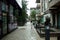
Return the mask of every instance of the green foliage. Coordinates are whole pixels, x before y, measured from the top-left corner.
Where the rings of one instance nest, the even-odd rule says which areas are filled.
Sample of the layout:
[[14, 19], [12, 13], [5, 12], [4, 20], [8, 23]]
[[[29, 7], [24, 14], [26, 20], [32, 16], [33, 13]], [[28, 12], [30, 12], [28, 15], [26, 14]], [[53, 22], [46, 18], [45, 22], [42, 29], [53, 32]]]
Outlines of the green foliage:
[[22, 1], [22, 13], [19, 18], [19, 19], [21, 22], [25, 22], [28, 15], [26, 14], [27, 10], [27, 1], [23, 0]]
[[32, 17], [30, 18], [36, 19], [36, 11], [34, 10], [32, 10], [30, 16]]

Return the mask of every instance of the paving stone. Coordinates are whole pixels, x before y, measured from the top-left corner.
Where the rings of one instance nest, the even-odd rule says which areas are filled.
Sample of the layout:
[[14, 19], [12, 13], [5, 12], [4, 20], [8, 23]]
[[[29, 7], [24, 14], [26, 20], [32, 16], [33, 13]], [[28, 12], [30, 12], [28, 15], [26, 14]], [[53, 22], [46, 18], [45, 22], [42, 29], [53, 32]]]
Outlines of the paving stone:
[[[34, 27], [30, 22], [27, 22], [25, 26], [21, 27], [23, 26], [19, 27], [18, 28], [18, 29], [6, 36], [1, 40], [45, 40], [45, 38], [43, 38], [39, 37], [39, 36]], [[56, 40], [55, 36], [54, 38], [52, 37], [51, 37], [51, 40]]]

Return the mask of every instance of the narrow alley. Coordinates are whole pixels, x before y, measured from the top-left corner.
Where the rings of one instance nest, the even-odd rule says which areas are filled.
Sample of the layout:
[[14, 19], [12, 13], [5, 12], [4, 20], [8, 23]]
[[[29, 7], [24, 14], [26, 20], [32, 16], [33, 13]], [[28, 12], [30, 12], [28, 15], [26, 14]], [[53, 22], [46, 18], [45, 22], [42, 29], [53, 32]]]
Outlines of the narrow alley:
[[[26, 26], [21, 27], [17, 27], [19, 28], [17, 29], [13, 32], [4, 37], [2, 40], [45, 40], [45, 38], [40, 38], [33, 25], [31, 24], [33, 23], [28, 22], [24, 25]], [[51, 38], [51, 40], [54, 40], [52, 39], [56, 40], [56, 38]]]
[[60, 0], [55, 1], [57, 0], [0, 0], [0, 40], [60, 40]]

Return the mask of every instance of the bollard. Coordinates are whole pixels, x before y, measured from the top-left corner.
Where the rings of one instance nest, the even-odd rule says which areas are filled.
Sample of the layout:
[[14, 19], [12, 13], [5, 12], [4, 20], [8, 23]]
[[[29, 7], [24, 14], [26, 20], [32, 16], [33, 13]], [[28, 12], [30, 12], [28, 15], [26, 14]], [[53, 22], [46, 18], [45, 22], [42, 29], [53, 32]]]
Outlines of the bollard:
[[50, 40], [50, 30], [49, 26], [46, 26], [45, 29], [45, 40]]

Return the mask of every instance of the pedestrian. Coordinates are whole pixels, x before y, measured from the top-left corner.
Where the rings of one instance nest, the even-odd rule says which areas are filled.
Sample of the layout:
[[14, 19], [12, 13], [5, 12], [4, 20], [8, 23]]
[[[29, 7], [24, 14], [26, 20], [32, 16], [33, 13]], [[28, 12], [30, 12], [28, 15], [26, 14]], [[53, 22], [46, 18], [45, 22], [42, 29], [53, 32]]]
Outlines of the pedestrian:
[[47, 15], [46, 20], [44, 24], [45, 24], [45, 40], [50, 40], [50, 30], [51, 22], [50, 24], [50, 19]]

